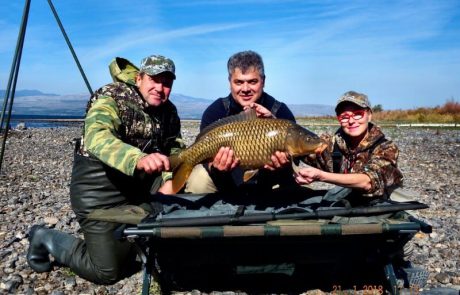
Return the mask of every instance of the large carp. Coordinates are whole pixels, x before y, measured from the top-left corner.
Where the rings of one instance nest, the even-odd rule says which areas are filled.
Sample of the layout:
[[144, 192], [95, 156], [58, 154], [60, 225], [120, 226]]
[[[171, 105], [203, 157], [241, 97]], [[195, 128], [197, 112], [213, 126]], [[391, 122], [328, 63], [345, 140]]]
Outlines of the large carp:
[[272, 154], [276, 151], [284, 151], [292, 157], [301, 156], [317, 152], [324, 148], [318, 136], [289, 120], [269, 118], [257, 118], [256, 111], [252, 110], [224, 118], [206, 127], [197, 137], [193, 144], [179, 154], [169, 157], [173, 173], [173, 190], [177, 193], [184, 185], [194, 166], [213, 158], [221, 147], [230, 147], [234, 152], [235, 157], [239, 159], [241, 169], [248, 170], [262, 168], [265, 164], [270, 163]]

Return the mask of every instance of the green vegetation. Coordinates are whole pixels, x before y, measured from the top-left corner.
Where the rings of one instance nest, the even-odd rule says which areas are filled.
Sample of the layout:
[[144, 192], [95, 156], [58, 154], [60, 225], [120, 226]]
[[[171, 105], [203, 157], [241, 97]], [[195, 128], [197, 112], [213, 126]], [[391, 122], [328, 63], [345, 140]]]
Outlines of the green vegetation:
[[383, 108], [381, 104], [378, 104], [373, 107], [372, 108], [373, 113], [375, 113], [382, 112], [383, 110]]

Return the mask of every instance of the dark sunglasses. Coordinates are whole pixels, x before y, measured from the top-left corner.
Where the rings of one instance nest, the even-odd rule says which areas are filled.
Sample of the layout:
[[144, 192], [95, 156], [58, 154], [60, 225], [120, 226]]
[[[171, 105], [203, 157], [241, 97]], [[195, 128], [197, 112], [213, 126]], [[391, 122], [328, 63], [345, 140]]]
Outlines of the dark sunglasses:
[[344, 112], [337, 116], [338, 121], [341, 123], [347, 123], [351, 117], [355, 120], [359, 120], [363, 118], [366, 111], [365, 109], [361, 109], [361, 110], [350, 111]]

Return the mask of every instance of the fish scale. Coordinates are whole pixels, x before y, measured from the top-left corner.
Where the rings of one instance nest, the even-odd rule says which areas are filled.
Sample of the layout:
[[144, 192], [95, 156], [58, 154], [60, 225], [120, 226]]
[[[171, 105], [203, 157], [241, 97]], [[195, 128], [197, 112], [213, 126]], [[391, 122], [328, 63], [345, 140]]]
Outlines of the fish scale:
[[242, 169], [246, 170], [262, 168], [266, 164], [271, 162], [271, 156], [276, 151], [280, 151], [285, 152], [292, 156], [304, 155], [314, 153], [321, 145], [319, 138], [314, 134], [293, 122], [288, 120], [269, 118], [257, 118], [253, 110], [248, 113], [243, 113], [233, 116], [228, 117], [211, 125], [198, 135], [195, 143], [177, 155], [170, 157], [171, 166], [173, 171], [173, 190], [177, 192], [184, 184], [194, 166], [207, 160], [213, 159], [221, 147], [229, 147], [234, 151], [235, 157], [239, 159], [239, 164]]
[[282, 120], [260, 119], [256, 119], [249, 122], [236, 122], [217, 127], [199, 141], [193, 144], [191, 147], [181, 154], [181, 158], [186, 162], [191, 163], [196, 163], [214, 157], [220, 147], [225, 146], [231, 147], [234, 151], [237, 158], [240, 159], [240, 166], [244, 169], [251, 169], [256, 168], [270, 161], [270, 156], [277, 150], [284, 150], [284, 143], [287, 132], [287, 128], [290, 124], [289, 121]]

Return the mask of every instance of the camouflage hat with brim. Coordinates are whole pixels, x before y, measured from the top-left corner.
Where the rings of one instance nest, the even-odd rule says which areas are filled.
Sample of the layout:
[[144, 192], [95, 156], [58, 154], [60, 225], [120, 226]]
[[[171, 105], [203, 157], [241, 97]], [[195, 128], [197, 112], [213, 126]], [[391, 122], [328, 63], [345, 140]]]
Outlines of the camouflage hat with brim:
[[371, 109], [371, 105], [367, 96], [367, 95], [359, 93], [353, 91], [349, 91], [342, 95], [337, 101], [335, 111], [337, 112], [339, 108], [339, 105], [345, 102], [349, 102], [357, 105], [363, 108], [367, 108]]
[[164, 72], [168, 72], [172, 74], [175, 80], [176, 76], [175, 75], [175, 67], [174, 62], [170, 59], [160, 55], [153, 55], [142, 59], [139, 70], [140, 73], [145, 73], [149, 75], [154, 76]]

